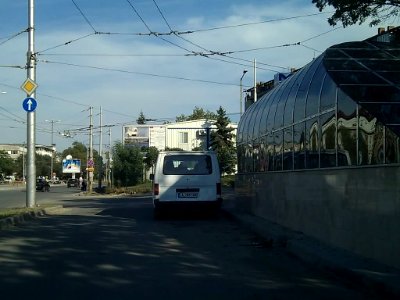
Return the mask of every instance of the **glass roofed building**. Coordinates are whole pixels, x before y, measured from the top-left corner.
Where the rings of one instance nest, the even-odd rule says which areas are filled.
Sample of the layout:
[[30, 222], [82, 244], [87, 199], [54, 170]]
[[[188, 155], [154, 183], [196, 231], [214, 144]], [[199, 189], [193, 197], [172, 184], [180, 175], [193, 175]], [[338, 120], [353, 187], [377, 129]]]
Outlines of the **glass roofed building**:
[[392, 46], [399, 43], [399, 29], [386, 36], [384, 42], [380, 41], [379, 36], [360, 42], [352, 42], [336, 45], [326, 50], [323, 54], [278, 85], [248, 108], [240, 121], [237, 141], [239, 153], [239, 172], [258, 172], [368, 165], [400, 163], [399, 145], [400, 125], [400, 49]]
[[[236, 179], [236, 189], [238, 206], [277, 223], [316, 237], [327, 242], [382, 261], [400, 267], [400, 257], [396, 253], [400, 253], [400, 240], [396, 228], [400, 228], [400, 35], [400, 29], [396, 26], [364, 41], [348, 42], [332, 46], [311, 62], [275, 86], [247, 108], [239, 123], [237, 132], [238, 172]], [[371, 249], [372, 243], [366, 241], [373, 240], [378, 244], [382, 236], [390, 237], [394, 237], [385, 248], [389, 253]]]

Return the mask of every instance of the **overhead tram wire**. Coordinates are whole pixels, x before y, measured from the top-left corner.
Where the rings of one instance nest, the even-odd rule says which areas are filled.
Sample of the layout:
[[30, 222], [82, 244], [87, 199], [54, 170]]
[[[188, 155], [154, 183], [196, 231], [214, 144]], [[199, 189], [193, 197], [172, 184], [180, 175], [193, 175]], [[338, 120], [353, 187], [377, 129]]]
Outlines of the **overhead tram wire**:
[[226, 83], [207, 80], [198, 79], [194, 79], [182, 77], [174, 76], [163, 75], [141, 72], [130, 71], [126, 70], [116, 69], [101, 67], [85, 65], [81, 65], [63, 62], [59, 62], [46, 60], [39, 60], [39, 62], [47, 63], [52, 64], [66, 65], [68, 66], [84, 68], [115, 72], [140, 75], [161, 78], [174, 79], [179, 80], [196, 82], [209, 83], [218, 85], [237, 86], [237, 84], [233, 83]]
[[290, 17], [286, 17], [268, 20], [256, 22], [252, 22], [233, 25], [229, 25], [216, 27], [208, 28], [204, 29], [190, 30], [190, 33], [202, 32], [218, 30], [225, 29], [240, 27], [256, 25], [275, 22], [291, 20], [301, 18], [311, 17], [320, 15], [325, 14], [331, 14], [334, 12], [332, 11], [330, 12], [320, 12], [311, 14], [294, 16]]
[[26, 32], [28, 32], [28, 29], [24, 29], [26, 30], [23, 30], [19, 32], [8, 37], [2, 38], [0, 38], [0, 40], [5, 39], [5, 40], [0, 42], [0, 46], [13, 39]]
[[76, 8], [80, 13], [85, 20], [88, 25], [93, 29], [94, 33], [97, 33], [97, 31], [89, 20], [77, 4], [74, 0], [71, 0], [74, 5]]

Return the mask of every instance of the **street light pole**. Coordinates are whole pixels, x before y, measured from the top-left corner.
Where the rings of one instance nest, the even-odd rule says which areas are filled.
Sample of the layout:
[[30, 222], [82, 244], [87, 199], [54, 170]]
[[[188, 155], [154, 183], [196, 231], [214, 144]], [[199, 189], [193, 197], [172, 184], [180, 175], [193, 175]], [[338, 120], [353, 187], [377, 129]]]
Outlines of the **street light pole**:
[[247, 72], [247, 70], [243, 70], [243, 73], [240, 79], [240, 117], [242, 116], [243, 112], [243, 102], [242, 104], [243, 93], [242, 80], [244, 76]]

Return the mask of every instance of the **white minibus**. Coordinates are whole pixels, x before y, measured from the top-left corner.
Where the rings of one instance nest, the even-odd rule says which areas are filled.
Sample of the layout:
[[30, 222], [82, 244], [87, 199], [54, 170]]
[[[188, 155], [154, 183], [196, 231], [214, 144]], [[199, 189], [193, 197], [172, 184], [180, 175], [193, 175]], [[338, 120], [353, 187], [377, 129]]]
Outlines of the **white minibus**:
[[218, 211], [222, 204], [220, 171], [216, 154], [212, 151], [161, 151], [158, 155], [154, 173], [151, 177], [153, 180], [153, 197], [154, 215], [157, 219], [163, 211], [170, 208], [183, 207], [205, 207], [213, 210]]

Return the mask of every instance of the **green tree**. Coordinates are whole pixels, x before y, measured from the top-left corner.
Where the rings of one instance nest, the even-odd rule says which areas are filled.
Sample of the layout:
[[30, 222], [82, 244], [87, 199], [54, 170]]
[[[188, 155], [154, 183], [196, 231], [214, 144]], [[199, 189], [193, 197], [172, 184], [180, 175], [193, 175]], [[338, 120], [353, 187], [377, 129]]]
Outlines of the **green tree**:
[[143, 155], [139, 147], [134, 147], [124, 146], [120, 141], [114, 145], [113, 150], [113, 164], [114, 178], [116, 183], [117, 181], [117, 186], [124, 186], [135, 185], [142, 181], [143, 167]]
[[338, 22], [342, 23], [344, 27], [358, 23], [361, 24], [366, 21], [367, 18], [371, 17], [372, 21], [370, 23], [370, 27], [378, 24], [382, 21], [397, 17], [400, 11], [400, 0], [312, 0], [312, 3], [321, 11], [328, 6], [332, 6], [335, 10], [334, 14], [328, 19], [329, 25], [335, 26]]
[[220, 106], [217, 112], [217, 121], [213, 124], [217, 127], [216, 131], [211, 132], [210, 144], [212, 149], [216, 152], [218, 159], [220, 167], [221, 174], [230, 174], [234, 173], [235, 169], [236, 159], [236, 151], [233, 140], [234, 136], [233, 131], [234, 129], [229, 127], [230, 119], [226, 115], [226, 111]]
[[35, 159], [36, 171], [36, 175], [38, 176], [42, 176], [49, 177], [50, 173], [51, 163], [51, 157], [46, 155], [40, 155], [36, 154]]
[[217, 116], [214, 112], [206, 111], [202, 108], [195, 106], [191, 115], [185, 116], [187, 115], [182, 114], [176, 117], [176, 122], [180, 122], [194, 120], [205, 119], [210, 120], [214, 120], [218, 117]]
[[137, 117], [136, 123], [141, 125], [146, 124], [146, 118], [143, 112], [141, 111], [138, 118]]
[[9, 154], [4, 151], [0, 151], [0, 174], [8, 175], [12, 175], [14, 171], [15, 167], [14, 161], [9, 155]]
[[159, 151], [156, 147], [152, 146], [150, 147], [148, 147], [145, 151], [146, 153], [144, 161], [146, 166], [146, 168], [147, 170], [152, 169], [152, 172], [154, 172], [154, 169], [153, 169], [156, 162]]

